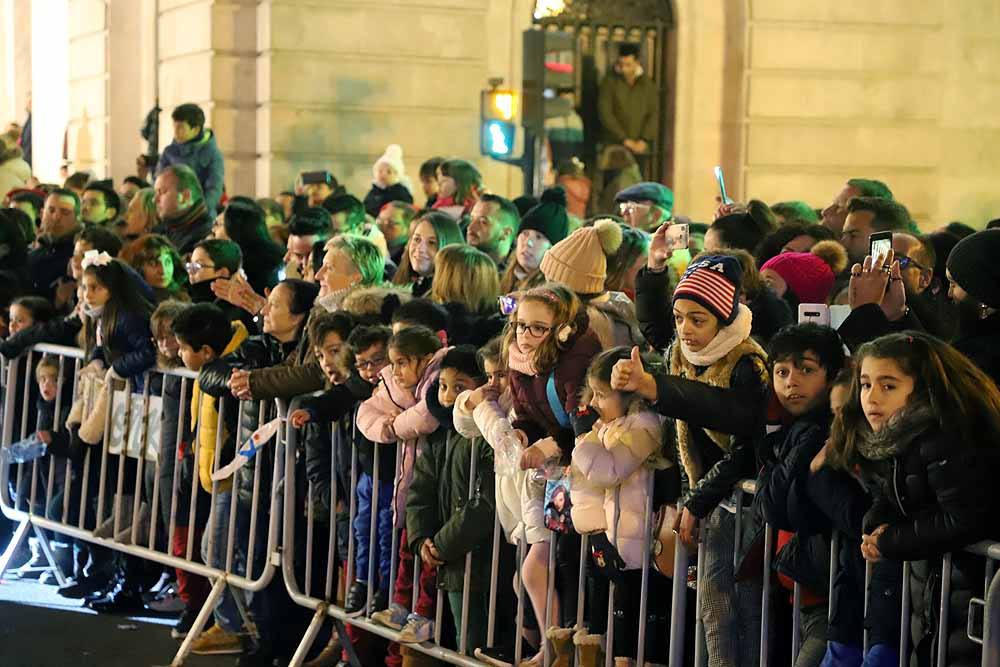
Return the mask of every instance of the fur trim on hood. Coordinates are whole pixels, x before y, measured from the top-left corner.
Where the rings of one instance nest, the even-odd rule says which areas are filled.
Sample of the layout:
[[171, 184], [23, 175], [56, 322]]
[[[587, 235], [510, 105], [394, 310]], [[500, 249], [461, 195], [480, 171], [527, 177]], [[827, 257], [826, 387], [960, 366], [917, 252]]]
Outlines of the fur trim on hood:
[[914, 405], [908, 405], [895, 416], [878, 432], [869, 430], [858, 439], [858, 452], [867, 459], [873, 461], [885, 461], [907, 451], [914, 441], [923, 434], [940, 425], [932, 407], [922, 401]]
[[351, 291], [344, 299], [341, 306], [343, 310], [357, 317], [377, 317], [385, 324], [389, 323], [393, 313], [398, 306], [409, 301], [412, 297], [408, 288], [392, 285], [361, 288]]

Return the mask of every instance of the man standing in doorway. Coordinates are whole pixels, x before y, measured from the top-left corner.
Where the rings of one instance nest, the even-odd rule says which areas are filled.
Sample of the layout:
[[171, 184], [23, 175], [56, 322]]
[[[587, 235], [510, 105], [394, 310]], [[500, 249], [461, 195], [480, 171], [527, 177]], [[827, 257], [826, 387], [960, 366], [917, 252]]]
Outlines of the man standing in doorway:
[[639, 164], [641, 172], [648, 177], [649, 159], [653, 144], [658, 134], [659, 112], [659, 91], [655, 83], [644, 73], [639, 61], [640, 49], [637, 43], [621, 43], [618, 48], [618, 56], [613, 72], [606, 75], [599, 89], [598, 108], [602, 129], [602, 140], [605, 145], [622, 144], [631, 151]]

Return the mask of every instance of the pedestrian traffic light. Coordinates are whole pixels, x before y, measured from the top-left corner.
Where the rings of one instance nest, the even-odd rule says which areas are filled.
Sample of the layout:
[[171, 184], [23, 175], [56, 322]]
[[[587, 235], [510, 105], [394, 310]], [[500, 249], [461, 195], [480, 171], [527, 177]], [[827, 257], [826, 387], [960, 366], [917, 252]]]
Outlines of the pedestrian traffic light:
[[502, 158], [511, 156], [514, 147], [516, 128], [514, 121], [517, 111], [518, 94], [509, 90], [501, 90], [494, 87], [481, 93], [481, 154], [489, 156]]
[[573, 112], [575, 102], [571, 94], [576, 91], [576, 51], [573, 35], [565, 32], [530, 29], [523, 32], [523, 72], [522, 89], [523, 101], [522, 124], [526, 129], [539, 135], [543, 132], [546, 119], [568, 116]]

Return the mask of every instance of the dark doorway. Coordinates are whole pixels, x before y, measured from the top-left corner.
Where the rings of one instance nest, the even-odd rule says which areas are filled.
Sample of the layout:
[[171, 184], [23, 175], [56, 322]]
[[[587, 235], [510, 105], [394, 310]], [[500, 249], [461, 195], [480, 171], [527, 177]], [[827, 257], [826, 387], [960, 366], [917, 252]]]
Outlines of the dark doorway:
[[637, 43], [641, 49], [639, 59], [645, 75], [650, 77], [659, 90], [659, 110], [658, 133], [651, 149], [644, 175], [645, 179], [671, 184], [673, 174], [672, 144], [675, 109], [674, 95], [676, 72], [676, 50], [673, 46], [674, 15], [669, 0], [563, 0], [559, 2], [540, 0], [536, 3], [534, 22], [538, 29], [564, 31], [575, 36], [576, 56], [576, 110], [582, 122], [584, 138], [581, 158], [596, 189], [600, 187], [600, 175], [596, 168], [601, 141], [601, 125], [598, 113], [598, 91], [602, 80], [614, 69], [620, 43]]

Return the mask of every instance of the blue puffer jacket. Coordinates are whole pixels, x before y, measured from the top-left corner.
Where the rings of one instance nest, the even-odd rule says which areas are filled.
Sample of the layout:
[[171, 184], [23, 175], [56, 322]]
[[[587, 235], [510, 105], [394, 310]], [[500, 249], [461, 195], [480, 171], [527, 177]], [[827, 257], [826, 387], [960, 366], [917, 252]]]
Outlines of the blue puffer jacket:
[[222, 154], [217, 145], [214, 134], [211, 130], [203, 129], [199, 135], [190, 141], [183, 143], [173, 142], [164, 149], [157, 166], [157, 174], [167, 167], [180, 164], [190, 167], [196, 174], [202, 187], [209, 218], [214, 219], [221, 200], [224, 184], [224, 163]]

